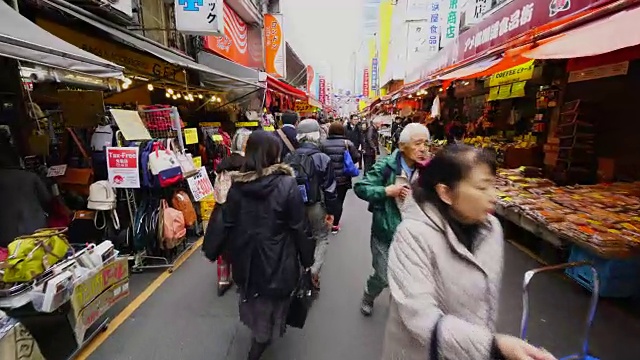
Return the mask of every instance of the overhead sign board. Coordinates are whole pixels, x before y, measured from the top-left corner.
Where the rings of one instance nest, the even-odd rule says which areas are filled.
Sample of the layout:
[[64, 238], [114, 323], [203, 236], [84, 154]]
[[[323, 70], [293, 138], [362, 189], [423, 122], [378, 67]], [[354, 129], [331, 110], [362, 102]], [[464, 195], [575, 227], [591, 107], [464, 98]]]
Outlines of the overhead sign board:
[[186, 34], [208, 36], [212, 36], [224, 34], [224, 7], [223, 0], [187, 0], [176, 0], [175, 9], [175, 13], [176, 29], [181, 32]]

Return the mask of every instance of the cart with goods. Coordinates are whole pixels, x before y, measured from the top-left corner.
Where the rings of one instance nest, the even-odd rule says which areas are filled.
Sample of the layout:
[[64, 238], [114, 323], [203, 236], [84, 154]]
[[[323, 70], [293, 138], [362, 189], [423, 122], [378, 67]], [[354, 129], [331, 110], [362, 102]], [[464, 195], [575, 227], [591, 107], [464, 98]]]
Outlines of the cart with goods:
[[566, 356], [559, 358], [561, 360], [600, 360], [589, 354], [589, 346], [588, 341], [591, 328], [597, 307], [598, 300], [599, 286], [598, 273], [595, 267], [590, 262], [573, 262], [569, 263], [544, 267], [527, 271], [524, 276], [523, 287], [523, 310], [521, 322], [520, 336], [523, 340], [527, 340], [527, 334], [530, 302], [529, 299], [529, 286], [534, 276], [540, 273], [547, 272], [561, 271], [569, 269], [580, 268], [586, 267], [591, 269], [594, 290], [592, 294], [583, 332], [582, 346], [579, 353]]

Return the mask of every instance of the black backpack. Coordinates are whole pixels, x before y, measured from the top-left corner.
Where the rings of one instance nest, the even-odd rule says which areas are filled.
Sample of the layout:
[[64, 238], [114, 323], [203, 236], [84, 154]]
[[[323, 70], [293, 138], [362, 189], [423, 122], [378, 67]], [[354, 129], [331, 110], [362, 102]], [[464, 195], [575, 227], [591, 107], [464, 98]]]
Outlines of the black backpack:
[[319, 177], [317, 173], [315, 163], [312, 156], [313, 155], [320, 152], [318, 151], [302, 154], [297, 151], [285, 155], [284, 163], [288, 164], [294, 171], [296, 180], [303, 200], [306, 205], [311, 205], [321, 201], [321, 193]]

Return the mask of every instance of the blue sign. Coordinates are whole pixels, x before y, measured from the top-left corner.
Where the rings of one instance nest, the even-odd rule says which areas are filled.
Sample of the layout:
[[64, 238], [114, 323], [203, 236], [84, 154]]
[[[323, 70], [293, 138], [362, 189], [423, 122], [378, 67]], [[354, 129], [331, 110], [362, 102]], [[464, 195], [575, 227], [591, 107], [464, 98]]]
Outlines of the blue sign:
[[198, 7], [204, 6], [204, 0], [178, 0], [178, 4], [179, 6], [183, 6], [183, 10], [186, 11], [190, 11], [197, 12], [201, 9]]
[[374, 93], [375, 92], [377, 91], [378, 83], [378, 59], [373, 57], [372, 61], [371, 80], [371, 89]]

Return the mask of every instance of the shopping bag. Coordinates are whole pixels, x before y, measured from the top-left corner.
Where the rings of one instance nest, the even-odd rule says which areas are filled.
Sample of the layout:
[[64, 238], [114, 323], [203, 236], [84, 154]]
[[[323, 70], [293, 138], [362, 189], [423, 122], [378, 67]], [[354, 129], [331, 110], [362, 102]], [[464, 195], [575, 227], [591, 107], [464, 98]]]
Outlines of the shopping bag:
[[344, 174], [350, 177], [355, 177], [359, 176], [359, 170], [355, 165], [351, 156], [349, 149], [348, 143], [345, 141], [346, 150], [344, 152], [344, 161], [343, 159], [344, 165]]
[[312, 301], [312, 287], [311, 274], [309, 271], [305, 271], [300, 277], [297, 288], [292, 295], [286, 322], [289, 326], [302, 329], [304, 327]]

